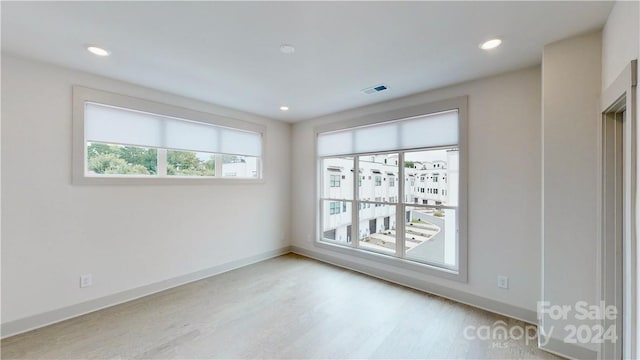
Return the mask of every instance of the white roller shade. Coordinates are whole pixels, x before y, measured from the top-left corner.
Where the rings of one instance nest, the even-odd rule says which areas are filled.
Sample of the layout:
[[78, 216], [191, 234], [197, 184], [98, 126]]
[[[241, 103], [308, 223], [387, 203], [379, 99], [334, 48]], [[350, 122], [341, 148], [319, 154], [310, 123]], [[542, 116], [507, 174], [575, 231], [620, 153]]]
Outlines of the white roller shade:
[[406, 149], [412, 148], [454, 145], [458, 144], [458, 111], [456, 110], [406, 120], [399, 122], [401, 144], [401, 148]]
[[84, 117], [85, 141], [130, 145], [181, 150], [254, 156], [259, 157], [262, 151], [262, 133], [237, 129], [170, 117], [94, 103], [85, 102]]
[[167, 118], [164, 123], [164, 134], [165, 140], [163, 145], [158, 145], [158, 147], [180, 150], [186, 150], [218, 153], [220, 148], [219, 134], [220, 130], [216, 127], [211, 125]]
[[147, 114], [136, 112], [114, 107], [110, 107], [89, 103], [85, 103], [84, 119], [85, 141], [91, 141], [109, 143], [134, 145], [148, 147], [158, 147], [162, 142], [162, 128], [163, 122], [161, 118]]
[[244, 131], [240, 131], [233, 129], [221, 128], [220, 132], [221, 142], [221, 148], [223, 153], [259, 156], [261, 152], [262, 137], [260, 133]]
[[336, 132], [320, 134], [318, 136], [318, 148], [319, 156], [342, 154], [348, 154], [353, 153], [353, 133], [349, 131], [342, 131], [340, 132]]
[[328, 156], [388, 151], [453, 145], [457, 145], [459, 141], [458, 120], [458, 110], [451, 110], [407, 119], [387, 122], [318, 134], [318, 156]]
[[354, 153], [361, 153], [379, 151], [383, 146], [386, 150], [399, 149], [398, 132], [398, 125], [395, 121], [391, 123], [383, 123], [365, 127], [354, 129], [355, 140], [354, 145]]

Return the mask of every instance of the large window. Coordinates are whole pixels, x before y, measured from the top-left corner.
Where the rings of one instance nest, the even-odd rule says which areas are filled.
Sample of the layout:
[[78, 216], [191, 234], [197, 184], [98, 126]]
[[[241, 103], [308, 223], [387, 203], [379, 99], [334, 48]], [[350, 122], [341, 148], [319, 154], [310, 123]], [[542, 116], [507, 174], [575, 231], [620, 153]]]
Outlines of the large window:
[[[318, 129], [317, 151], [319, 162], [320, 229], [318, 244], [340, 251], [420, 269], [459, 280], [466, 280], [466, 179], [465, 136], [466, 97], [427, 106], [423, 115], [411, 116], [403, 119], [328, 130]], [[349, 205], [349, 212], [335, 212], [332, 203], [339, 200]], [[335, 185], [332, 176], [338, 169], [350, 177]], [[419, 179], [424, 186], [416, 186], [415, 179]], [[354, 168], [359, 170], [354, 178]]]
[[74, 87], [74, 183], [162, 183], [215, 180], [219, 179], [258, 180], [262, 178], [262, 148], [263, 126], [242, 121], [218, 117], [214, 115], [80, 87]]

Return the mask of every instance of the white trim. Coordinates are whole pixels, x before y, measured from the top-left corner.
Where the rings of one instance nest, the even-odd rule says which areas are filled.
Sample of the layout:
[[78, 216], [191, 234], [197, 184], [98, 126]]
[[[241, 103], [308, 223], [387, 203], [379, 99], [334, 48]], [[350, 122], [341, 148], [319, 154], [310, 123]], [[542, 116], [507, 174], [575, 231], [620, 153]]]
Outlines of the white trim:
[[39, 314], [1, 324], [1, 338], [5, 338], [86, 314], [102, 309], [110, 307], [163, 291], [223, 273], [249, 265], [286, 254], [291, 252], [291, 248], [287, 246], [245, 258], [232, 261], [206, 269], [143, 286], [92, 300]]
[[[598, 182], [597, 198], [599, 215], [598, 248], [599, 271], [598, 278], [598, 298], [610, 302], [622, 303], [622, 319], [615, 319], [623, 322], [617, 324], [618, 328], [622, 328], [622, 333], [619, 338], [622, 342], [622, 358], [638, 358], [637, 345], [635, 340], [638, 332], [636, 313], [638, 304], [636, 295], [637, 283], [637, 230], [635, 222], [637, 201], [636, 196], [636, 150], [637, 134], [636, 123], [637, 60], [633, 60], [626, 67], [611, 85], [603, 91], [601, 101], [602, 117], [599, 122], [598, 129], [598, 157], [599, 161], [598, 168], [599, 177]], [[626, 113], [626, 118], [623, 124], [623, 171], [623, 196], [622, 203], [623, 211], [622, 258], [607, 256], [607, 248], [604, 242], [603, 224], [607, 215], [604, 210], [604, 188], [605, 184], [603, 177], [606, 164], [603, 160], [604, 153], [603, 142], [604, 126], [606, 121], [615, 121], [615, 114], [624, 109]], [[615, 267], [622, 268], [622, 284], [605, 284], [605, 274], [617, 271]], [[599, 357], [604, 358], [615, 352], [611, 343], [604, 343], [599, 350]], [[621, 285], [623, 300], [616, 300], [617, 290]], [[608, 327], [614, 321], [602, 325]]]
[[[73, 135], [72, 158], [72, 180], [74, 185], [181, 185], [204, 184], [255, 184], [264, 183], [263, 163], [266, 158], [265, 149], [266, 126], [249, 122], [176, 106], [80, 86], [73, 86]], [[231, 128], [255, 132], [261, 134], [262, 140], [262, 147], [261, 156], [258, 162], [258, 178], [208, 177], [138, 176], [85, 176], [86, 158], [84, 122], [84, 102], [92, 102], [145, 112], [194, 121]]]

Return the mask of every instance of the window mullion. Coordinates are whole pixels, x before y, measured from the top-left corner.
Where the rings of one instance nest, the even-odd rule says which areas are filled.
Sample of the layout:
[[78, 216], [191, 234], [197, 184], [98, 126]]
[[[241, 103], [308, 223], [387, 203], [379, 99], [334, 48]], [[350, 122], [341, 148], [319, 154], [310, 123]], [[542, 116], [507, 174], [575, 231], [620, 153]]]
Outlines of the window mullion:
[[223, 172], [222, 174], [223, 168], [223, 155], [221, 154], [216, 154], [214, 157], [215, 164], [214, 177], [223, 177]]
[[164, 149], [160, 148], [158, 149], [157, 150], [157, 175], [161, 177], [163, 177], [168, 175], [167, 170], [167, 149]]
[[352, 184], [353, 191], [352, 212], [352, 225], [351, 229], [352, 247], [357, 248], [359, 247], [359, 211], [360, 207], [359, 198], [359, 188], [358, 184], [360, 176], [359, 169], [359, 156], [355, 155], [353, 159], [353, 175], [354, 173]]
[[404, 197], [405, 182], [404, 159], [404, 152], [399, 152], [398, 157], [398, 195], [397, 197], [398, 203], [396, 207], [396, 256], [402, 258], [405, 256], [405, 248], [404, 244], [405, 240], [405, 222], [404, 218], [405, 214]]

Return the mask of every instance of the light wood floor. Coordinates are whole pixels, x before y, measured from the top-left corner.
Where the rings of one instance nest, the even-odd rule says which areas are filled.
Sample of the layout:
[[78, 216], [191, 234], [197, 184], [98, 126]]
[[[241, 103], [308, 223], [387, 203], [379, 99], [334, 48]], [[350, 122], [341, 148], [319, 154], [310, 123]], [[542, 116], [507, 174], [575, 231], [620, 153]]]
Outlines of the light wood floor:
[[523, 323], [296, 255], [289, 254], [103, 310], [6, 339], [1, 342], [2, 358], [72, 358], [76, 359], [99, 358], [294, 358], [386, 358], [521, 358], [534, 359], [555, 357], [536, 348], [535, 341], [527, 345], [524, 340], [493, 341], [467, 340], [464, 336], [464, 327], [490, 325], [502, 319], [510, 326], [525, 327]]

